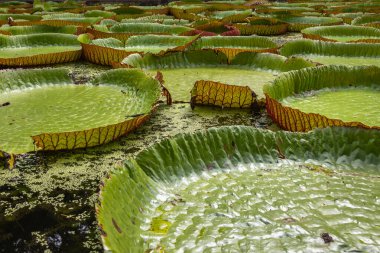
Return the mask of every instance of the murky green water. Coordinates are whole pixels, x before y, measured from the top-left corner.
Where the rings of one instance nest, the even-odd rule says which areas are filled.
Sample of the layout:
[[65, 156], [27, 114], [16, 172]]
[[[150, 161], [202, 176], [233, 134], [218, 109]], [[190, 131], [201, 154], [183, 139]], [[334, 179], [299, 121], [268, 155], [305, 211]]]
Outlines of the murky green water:
[[[165, 85], [170, 91], [174, 100], [185, 101], [190, 101], [190, 92], [194, 84], [198, 80], [208, 80], [220, 82], [228, 84], [247, 86], [251, 88], [260, 98], [264, 97], [262, 89], [263, 85], [276, 77], [273, 72], [254, 70], [243, 69], [223, 67], [219, 67], [217, 68], [192, 68], [170, 69], [166, 69], [160, 70], [163, 74], [165, 82]], [[150, 70], [147, 72], [154, 74], [156, 71]]]
[[121, 93], [121, 87], [103, 86], [64, 85], [66, 86], [48, 86], [14, 91], [0, 94], [0, 105], [8, 101], [10, 105], [0, 107], [0, 129], [1, 137], [0, 146], [4, 151], [19, 153], [32, 150], [34, 147], [30, 136], [40, 134], [46, 132], [60, 132], [84, 130], [120, 122], [124, 120], [126, 115], [137, 114], [141, 107], [141, 102], [135, 94]]
[[282, 101], [283, 104], [300, 110], [307, 113], [316, 113], [335, 119], [340, 119], [347, 122], [354, 121], [358, 121], [370, 126], [380, 126], [380, 89], [360, 88], [353, 89], [324, 90], [293, 97], [289, 97]]

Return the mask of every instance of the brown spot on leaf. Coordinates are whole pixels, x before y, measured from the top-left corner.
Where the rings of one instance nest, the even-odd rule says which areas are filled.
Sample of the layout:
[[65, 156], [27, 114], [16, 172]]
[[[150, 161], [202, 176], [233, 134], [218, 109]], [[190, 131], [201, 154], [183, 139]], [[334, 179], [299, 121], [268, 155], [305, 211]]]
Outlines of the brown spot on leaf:
[[322, 233], [320, 236], [326, 244], [329, 243], [333, 242], [334, 241], [332, 237], [327, 233]]
[[113, 225], [118, 232], [121, 233], [122, 233], [122, 230], [121, 229], [113, 218], [112, 217], [112, 221]]

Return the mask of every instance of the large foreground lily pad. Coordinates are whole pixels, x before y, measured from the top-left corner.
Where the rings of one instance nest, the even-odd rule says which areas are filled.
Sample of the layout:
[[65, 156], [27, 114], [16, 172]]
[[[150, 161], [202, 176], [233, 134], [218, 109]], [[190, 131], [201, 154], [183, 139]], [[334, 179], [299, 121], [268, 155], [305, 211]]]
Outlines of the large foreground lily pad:
[[100, 195], [100, 203], [97, 207], [97, 216], [105, 249], [115, 252], [212, 252], [216, 251], [237, 252], [273, 252], [292, 251], [309, 252], [376, 251], [380, 246], [378, 239], [379, 216], [377, 211], [380, 207], [377, 200], [380, 193], [379, 181], [380, 145], [380, 131], [372, 130], [341, 128], [320, 129], [306, 134], [264, 131], [248, 127], [225, 127], [175, 137], [155, 145], [137, 155], [136, 159], [126, 161], [123, 168], [116, 169], [105, 183]]
[[320, 66], [287, 73], [277, 78], [272, 84], [268, 85], [264, 88], [267, 100], [267, 109], [269, 114], [279, 126], [287, 130], [294, 131], [308, 131], [316, 127], [339, 126], [347, 126], [369, 128], [371, 127], [380, 129], [380, 108], [379, 104], [380, 96], [380, 68], [373, 66], [350, 67], [342, 66]]
[[75, 85], [69, 76], [69, 72], [65, 69], [44, 69], [42, 70], [31, 70], [9, 71], [0, 73], [0, 136], [2, 136], [0, 143], [0, 150], [10, 153], [19, 154], [34, 150], [36, 145], [36, 149], [49, 150], [83, 148], [102, 144], [113, 140], [131, 131], [147, 119], [160, 94], [160, 87], [157, 81], [147, 76], [140, 71], [123, 69], [108, 71], [98, 77], [92, 84], [80, 85]]

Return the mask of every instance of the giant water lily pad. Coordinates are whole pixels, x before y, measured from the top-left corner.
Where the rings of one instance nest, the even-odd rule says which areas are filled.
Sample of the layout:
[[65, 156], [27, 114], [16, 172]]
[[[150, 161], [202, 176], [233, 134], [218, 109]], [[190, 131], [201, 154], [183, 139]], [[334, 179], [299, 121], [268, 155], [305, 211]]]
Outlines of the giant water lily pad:
[[121, 24], [116, 24], [110, 27], [105, 26], [101, 26], [95, 27], [97, 29], [88, 29], [88, 32], [93, 34], [97, 38], [107, 38], [111, 37], [116, 38], [121, 40], [125, 40], [134, 35], [156, 34], [163, 35], [179, 35], [192, 30], [191, 28], [183, 26], [171, 25], [167, 25], [155, 23], [119, 23]]
[[11, 66], [22, 66], [41, 65], [74, 61], [80, 58], [81, 52], [81, 47], [75, 35], [48, 33], [43, 34], [19, 35], [12, 36], [0, 35], [0, 65]]
[[192, 45], [191, 49], [211, 49], [222, 52], [227, 55], [228, 59], [231, 60], [238, 54], [242, 52], [269, 52], [276, 53], [278, 45], [270, 39], [264, 37], [254, 36], [212, 36], [210, 37], [203, 37], [199, 39]]
[[352, 21], [352, 24], [355, 25], [371, 26], [376, 28], [380, 28], [380, 15], [378, 14], [366, 14], [368, 15], [363, 15], [356, 18]]
[[244, 22], [247, 17], [251, 16], [252, 12], [252, 10], [231, 10], [227, 11], [217, 11], [211, 14], [210, 17], [211, 19], [215, 19], [220, 20], [224, 22], [229, 23]]
[[288, 29], [289, 24], [278, 20], [276, 19], [268, 18], [256, 17], [255, 17], [247, 19], [249, 23], [242, 23], [234, 24], [235, 27], [239, 29], [241, 34], [244, 35], [250, 35], [254, 34], [261, 35], [278, 35], [286, 33]]
[[351, 42], [373, 42], [380, 43], [380, 30], [370, 27], [354, 26], [350, 26], [329, 26], [315, 27], [307, 28], [301, 31], [305, 38], [316, 39], [328, 41]]
[[2, 33], [10, 35], [23, 35], [27, 34], [46, 33], [55, 33], [74, 34], [78, 31], [77, 27], [72, 25], [68, 26], [57, 27], [45, 25], [23, 26], [15, 26], [3, 25], [0, 29], [0, 33]]
[[373, 66], [350, 67], [342, 66], [320, 66], [320, 67], [304, 69], [284, 74], [278, 78], [271, 84], [264, 88], [267, 99], [267, 110], [269, 114], [279, 126], [287, 130], [294, 131], [308, 131], [316, 127], [339, 126], [347, 126], [367, 128], [375, 128], [380, 129], [380, 108], [378, 102], [380, 98], [380, 68]]
[[18, 154], [40, 149], [47, 150], [70, 149], [88, 147], [102, 144], [113, 140], [136, 128], [147, 119], [160, 94], [160, 87], [157, 81], [147, 76], [142, 71], [121, 69], [105, 72], [90, 84], [76, 86], [69, 76], [68, 69], [44, 69], [42, 70], [31, 70], [7, 71], [0, 73], [0, 123], [0, 133], [2, 137], [0, 143], [0, 149], [6, 152]]
[[123, 168], [115, 169], [101, 190], [100, 203], [97, 207], [97, 216], [105, 249], [115, 252], [180, 252], [184, 251], [201, 252], [225, 251], [229, 252], [284, 251], [320, 252], [365, 251], [376, 251], [380, 246], [377, 239], [379, 222], [377, 211], [380, 207], [377, 200], [380, 190], [378, 177], [380, 160], [379, 146], [380, 131], [372, 130], [340, 128], [319, 129], [307, 134], [264, 131], [249, 127], [224, 127], [196, 133], [183, 135], [164, 141], [138, 154], [135, 159], [126, 161]]
[[333, 64], [349, 65], [353, 66], [370, 65], [380, 66], [380, 45], [376, 44], [360, 43], [341, 43], [307, 40], [297, 40], [286, 43], [280, 50], [281, 54], [288, 57], [295, 56], [302, 57], [319, 63], [328, 65]]
[[165, 85], [170, 91], [174, 100], [179, 101], [190, 101], [190, 92], [195, 82], [199, 80], [212, 81], [235, 85], [247, 86], [256, 92], [259, 98], [263, 98], [262, 88], [265, 83], [274, 79], [276, 74], [285, 71], [313, 66], [313, 64], [302, 59], [297, 58], [289, 59], [277, 55], [265, 53], [262, 54], [258, 53], [244, 52], [239, 54], [230, 61], [226, 55], [209, 50], [204, 50], [200, 51], [190, 51], [167, 54], [163, 56], [156, 56], [149, 54], [142, 56], [134, 54], [129, 56], [123, 60], [123, 64], [133, 67], [144, 69], [154, 74], [158, 70], [162, 72], [165, 81]]
[[161, 35], [150, 35], [130, 36], [125, 42], [114, 38], [99, 39], [91, 40], [87, 34], [83, 34], [78, 37], [78, 39], [82, 44], [84, 57], [91, 62], [106, 65], [112, 65], [112, 63], [119, 63], [126, 57], [131, 54], [136, 53], [142, 54], [149, 53], [157, 55], [161, 55], [168, 52], [183, 51], [195, 41], [199, 37], [195, 36], [183, 36]]
[[38, 15], [19, 14], [18, 14], [0, 14], [0, 25], [5, 24], [7, 24], [9, 21], [10, 16], [13, 20], [13, 21], [17, 23], [17, 22], [32, 21], [36, 21], [41, 20], [42, 17]]
[[317, 26], [321, 26], [336, 25], [344, 23], [342, 22], [344, 21], [340, 18], [332, 17], [325, 17], [305, 16], [287, 16], [279, 18], [281, 19], [281, 20], [290, 24], [288, 28], [290, 32], [291, 31], [294, 32], [298, 32], [305, 28]]

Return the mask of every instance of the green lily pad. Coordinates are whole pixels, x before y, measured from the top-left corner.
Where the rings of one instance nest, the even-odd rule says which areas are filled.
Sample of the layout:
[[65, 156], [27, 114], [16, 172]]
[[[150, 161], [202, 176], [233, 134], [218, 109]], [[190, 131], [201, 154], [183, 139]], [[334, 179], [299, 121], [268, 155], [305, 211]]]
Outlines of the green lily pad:
[[239, 29], [240, 33], [243, 35], [250, 35], [254, 34], [261, 35], [278, 35], [286, 33], [288, 29], [289, 24], [272, 18], [254, 17], [250, 18], [248, 18], [248, 23], [240, 23], [234, 24], [235, 27]]
[[280, 17], [280, 21], [281, 20], [290, 24], [289, 28], [288, 29], [293, 32], [298, 32], [305, 28], [317, 26], [336, 25], [344, 23], [342, 22], [344, 21], [340, 18], [332, 17], [326, 17], [304, 16], [286, 16], [284, 17]]
[[[120, 69], [108, 71], [101, 75], [91, 84], [75, 85], [69, 76], [69, 72], [65, 69], [46, 69], [42, 70], [26, 70], [2, 72], [0, 84], [0, 112], [0, 133], [2, 137], [0, 143], [0, 150], [10, 153], [19, 154], [35, 150], [31, 135], [39, 149], [67, 149], [98, 145], [115, 139], [141, 124], [152, 109], [160, 94], [160, 88], [157, 81], [144, 75], [141, 71]], [[111, 130], [112, 126], [118, 126], [117, 129]]]
[[134, 35], [145, 35], [149, 34], [170, 35], [180, 35], [192, 30], [194, 29], [188, 27], [177, 25], [167, 25], [151, 22], [152, 23], [137, 22], [135, 23], [121, 23], [113, 25], [109, 27], [105, 25], [95, 25], [93, 29], [88, 29], [88, 32], [92, 34], [97, 38], [110, 38], [108, 37], [116, 38], [120, 40], [125, 40]]
[[117, 252], [165, 251], [169, 252], [188, 251], [210, 252], [219, 251], [235, 252], [266, 251], [274, 252], [285, 251], [299, 251], [306, 252], [319, 251], [340, 252], [344, 250], [375, 251], [380, 245], [377, 239], [379, 221], [377, 213], [379, 206], [377, 197], [380, 193], [378, 174], [380, 161], [379, 144], [380, 132], [375, 130], [340, 128], [319, 129], [306, 134], [264, 131], [249, 127], [235, 127], [211, 129], [193, 134], [180, 135], [157, 144], [138, 154], [135, 160], [125, 161], [123, 168], [115, 169], [100, 191], [100, 203], [97, 207], [97, 216], [105, 249]]
[[200, 51], [190, 51], [168, 54], [160, 57], [149, 54], [142, 56], [134, 54], [129, 56], [123, 60], [123, 64], [139, 68], [144, 69], [153, 74], [158, 70], [163, 74], [165, 85], [170, 91], [174, 100], [181, 101], [190, 101], [190, 92], [195, 82], [199, 80], [204, 80], [236, 85], [247, 86], [256, 92], [259, 98], [263, 98], [262, 88], [265, 83], [274, 79], [276, 74], [280, 72], [312, 66], [312, 63], [296, 58], [290, 60], [284, 57], [272, 54], [261, 54], [246, 52], [240, 53], [230, 62], [226, 55], [216, 53], [210, 50], [204, 50]]
[[266, 52], [277, 53], [278, 44], [269, 39], [264, 37], [254, 36], [210, 36], [208, 37], [203, 37], [198, 40], [189, 48], [193, 50], [212, 49], [215, 51], [224, 53], [230, 62], [238, 54], [244, 52]]
[[380, 126], [380, 108], [379, 104], [380, 98], [380, 84], [379, 87], [368, 88], [370, 87], [361, 87], [341, 89], [324, 89], [312, 92], [308, 92], [295, 96], [289, 97], [281, 101], [285, 105], [302, 111], [308, 113], [316, 113], [324, 115], [329, 118], [341, 119], [342, 120], [348, 122], [352, 121], [361, 122], [369, 126]]
[[352, 21], [352, 25], [357, 25], [372, 26], [378, 28], [380, 28], [380, 15], [378, 14], [365, 14], [367, 15], [363, 15], [356, 18]]
[[304, 69], [285, 74], [277, 78], [272, 84], [268, 85], [264, 88], [267, 98], [267, 109], [269, 114], [280, 126], [287, 130], [296, 131], [307, 131], [316, 127], [337, 126], [347, 126], [380, 129], [380, 108], [378, 102], [380, 98], [380, 67], [370, 66], [351, 67], [330, 65]]
[[73, 61], [78, 59], [81, 54], [81, 47], [75, 35], [48, 33], [43, 34], [20, 35], [10, 36], [0, 35], [0, 65], [13, 66], [19, 66], [38, 65]]
[[8, 33], [12, 35], [24, 35], [28, 34], [49, 33], [58, 33], [71, 34], [75, 34], [77, 31], [77, 27], [72, 25], [67, 26], [57, 27], [45, 25], [24, 26], [15, 26], [3, 25], [0, 29], [0, 33], [3, 32]]
[[301, 31], [306, 38], [326, 40], [344, 42], [365, 41], [363, 42], [370, 41], [375, 41], [380, 42], [380, 32], [378, 29], [370, 27], [354, 26], [324, 26], [320, 27], [315, 27], [307, 28]]
[[89, 24], [94, 24], [98, 22], [103, 18], [101, 17], [88, 17], [81, 14], [65, 13], [55, 13], [53, 14], [43, 15], [43, 21], [48, 21], [52, 20], [61, 21], [66, 21], [69, 23], [81, 23], [91, 25]]
[[219, 11], [213, 12], [210, 16], [210, 18], [214, 19], [221, 20], [224, 22], [233, 22], [231, 23], [241, 22], [245, 20], [248, 17], [252, 15], [252, 10], [229, 10], [227, 11]]
[[50, 33], [48, 34], [40, 34], [20, 35], [10, 36], [0, 35], [0, 65], [13, 66], [23, 66], [38, 65], [72, 61], [76, 60], [80, 57], [82, 48], [75, 35], [54, 33]]
[[373, 65], [380, 66], [380, 45], [376, 44], [360, 43], [341, 43], [307, 40], [297, 40], [286, 43], [280, 50], [281, 54], [288, 57], [293, 56], [303, 57], [316, 62], [328, 65], [333, 64], [356, 66], [369, 65]]
[[154, 35], [148, 35], [130, 36], [125, 42], [114, 38], [96, 39], [92, 41], [87, 34], [83, 34], [78, 37], [78, 39], [82, 44], [84, 57], [89, 61], [99, 64], [110, 65], [114, 63], [119, 63], [127, 56], [134, 53], [144, 54], [147, 53], [162, 55], [170, 51], [183, 51], [193, 43], [199, 36]]
[[191, 28], [183, 26], [175, 26], [167, 25], [152, 23], [148, 24], [140, 23], [130, 24], [132, 23], [122, 23], [110, 27], [109, 30], [111, 32], [122, 33], [143, 34], [181, 34], [187, 31], [191, 30]]

